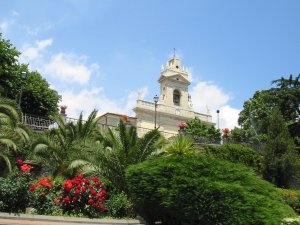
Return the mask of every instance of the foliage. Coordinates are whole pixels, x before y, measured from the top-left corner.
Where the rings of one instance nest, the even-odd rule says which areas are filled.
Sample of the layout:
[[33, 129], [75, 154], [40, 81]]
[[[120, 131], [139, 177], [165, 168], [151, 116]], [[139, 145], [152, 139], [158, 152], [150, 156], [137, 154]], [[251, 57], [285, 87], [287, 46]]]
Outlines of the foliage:
[[263, 156], [262, 165], [262, 173], [264, 178], [269, 181], [280, 187], [288, 188], [294, 178], [299, 175], [299, 157], [295, 151], [295, 147], [291, 138], [290, 137], [288, 130], [283, 117], [280, 112], [278, 108], [274, 108], [269, 119], [269, 124], [268, 128], [267, 140], [262, 152]]
[[[237, 128], [239, 127], [234, 127], [230, 132], [230, 133], [228, 137], [228, 142], [234, 144], [236, 144], [249, 143], [250, 141], [248, 137], [248, 134], [246, 130], [245, 129]], [[251, 136], [253, 136], [252, 134]]]
[[245, 102], [243, 109], [240, 113], [238, 123], [242, 125], [244, 130], [246, 130], [248, 134], [248, 138], [255, 136], [262, 142], [264, 142], [264, 136], [267, 132], [268, 122], [268, 118], [271, 113], [273, 108], [278, 107], [280, 111], [283, 116], [285, 122], [290, 123], [295, 123], [298, 117], [299, 121], [300, 110], [299, 106], [300, 102], [300, 85], [299, 78], [300, 80], [300, 75], [294, 78], [292, 75], [287, 79], [282, 77], [279, 79], [272, 82], [278, 86], [276, 88], [272, 88], [268, 90], [263, 90], [255, 92], [254, 96]]
[[197, 141], [208, 143], [220, 143], [221, 139], [221, 134], [220, 130], [215, 128], [213, 125], [209, 125], [202, 121], [198, 118], [197, 117], [193, 119], [188, 121], [187, 122], [187, 126], [185, 129], [186, 133], [189, 135], [190, 135]]
[[133, 208], [132, 204], [129, 200], [127, 195], [123, 192], [114, 192], [109, 194], [105, 203], [107, 211], [107, 214], [113, 217], [119, 218], [133, 215]]
[[227, 160], [234, 163], [239, 163], [252, 167], [256, 170], [259, 170], [260, 166], [261, 156], [251, 148], [250, 147], [246, 147], [239, 144], [227, 144], [229, 145], [213, 146], [205, 146], [205, 153], [209, 156], [213, 156], [219, 159], [226, 160]]
[[31, 181], [30, 172], [30, 171], [24, 171], [17, 170], [15, 173], [6, 178], [0, 178], [0, 211], [5, 212], [16, 212], [14, 213], [24, 212], [28, 202], [30, 201], [29, 186], [29, 182]]
[[172, 140], [164, 149], [164, 153], [168, 155], [179, 155], [195, 153], [196, 150], [194, 146], [194, 141], [188, 137], [180, 134], [176, 136], [175, 140]]
[[88, 151], [91, 151], [92, 143], [98, 130], [98, 118], [96, 118], [97, 112], [94, 110], [88, 117], [87, 121], [84, 121], [81, 114], [76, 124], [69, 122], [68, 124], [62, 116], [52, 116], [58, 127], [57, 129], [51, 129], [46, 135], [42, 136], [35, 141], [32, 146], [33, 151], [32, 158], [35, 162], [48, 165], [51, 167], [53, 176], [62, 176], [68, 178], [74, 177], [77, 172], [85, 165], [88, 163], [85, 159]]
[[[0, 93], [3, 96], [14, 100], [18, 102], [21, 94], [21, 107], [23, 112], [40, 116], [48, 116], [52, 113], [57, 112], [57, 104], [61, 98], [56, 91], [50, 88], [48, 82], [44, 79], [41, 76], [38, 72], [29, 72], [27, 65], [19, 64], [18, 59], [20, 52], [11, 44], [9, 40], [3, 40], [0, 32], [0, 87], [2, 94]], [[21, 72], [26, 72], [27, 76], [25, 80], [21, 78]]]
[[190, 155], [163, 157], [151, 159], [140, 164], [131, 166], [127, 170], [126, 175], [132, 199], [139, 214], [144, 217], [149, 224], [153, 224], [157, 221], [162, 221], [162, 224], [251, 224], [280, 224], [283, 218], [296, 216], [294, 212], [287, 204], [283, 203], [280, 191], [275, 188], [269, 183], [259, 178], [247, 167], [220, 160], [200, 154]]
[[30, 130], [21, 124], [20, 125], [20, 120], [21, 114], [15, 102], [12, 100], [0, 97], [0, 163], [0, 171], [1, 171], [0, 175], [5, 175], [6, 171], [11, 172], [15, 164], [16, 159], [25, 155], [24, 148], [30, 143], [31, 135]]
[[299, 215], [300, 213], [300, 190], [296, 190], [282, 189], [282, 194], [286, 203], [290, 205]]
[[21, 103], [22, 112], [35, 115], [48, 117], [50, 115], [58, 112], [58, 103], [61, 99], [61, 96], [55, 90], [51, 89], [48, 82], [44, 79], [42, 77], [37, 71], [32, 72], [28, 72], [25, 83], [23, 89]]
[[0, 95], [10, 98], [14, 99], [15, 97], [19, 95], [21, 83], [22, 83], [20, 73], [21, 69], [19, 65], [18, 64], [18, 58], [20, 54], [20, 52], [11, 44], [9, 40], [2, 39], [2, 35], [0, 32], [0, 85], [2, 92]]
[[100, 133], [97, 139], [100, 143], [97, 148], [93, 148], [94, 152], [89, 155], [89, 160], [93, 166], [91, 170], [95, 174], [97, 174], [106, 178], [120, 191], [127, 193], [127, 187], [125, 179], [125, 169], [130, 165], [145, 161], [153, 156], [156, 152], [162, 137], [158, 130], [155, 129], [145, 134], [142, 138], [138, 138], [137, 134], [136, 127], [132, 126], [128, 129], [121, 119], [118, 126], [118, 130], [108, 128]]

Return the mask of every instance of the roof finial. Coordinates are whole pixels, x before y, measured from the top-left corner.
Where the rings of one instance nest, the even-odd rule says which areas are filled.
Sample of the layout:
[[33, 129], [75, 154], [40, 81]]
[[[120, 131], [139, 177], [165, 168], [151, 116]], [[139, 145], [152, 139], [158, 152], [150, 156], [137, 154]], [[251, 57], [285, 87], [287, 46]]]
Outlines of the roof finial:
[[173, 48], [174, 52], [174, 59], [176, 55], [176, 50], [177, 49]]

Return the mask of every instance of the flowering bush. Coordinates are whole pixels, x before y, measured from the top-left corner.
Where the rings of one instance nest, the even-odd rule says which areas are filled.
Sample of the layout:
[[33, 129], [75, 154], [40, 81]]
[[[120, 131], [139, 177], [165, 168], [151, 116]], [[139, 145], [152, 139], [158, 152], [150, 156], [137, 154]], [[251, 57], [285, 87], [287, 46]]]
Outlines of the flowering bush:
[[74, 179], [65, 181], [62, 185], [63, 189], [62, 193], [60, 198], [57, 198], [53, 201], [62, 207], [64, 213], [73, 214], [73, 213], [77, 214], [81, 214], [85, 216], [94, 217], [100, 215], [105, 209], [104, 200], [105, 202], [106, 193], [103, 183], [98, 180], [100, 179], [96, 177], [90, 178], [92, 179], [84, 178], [83, 174], [78, 174]]
[[56, 188], [54, 191], [53, 188], [55, 184], [50, 176], [47, 178], [41, 178], [38, 182], [34, 183], [29, 186], [29, 189], [32, 194], [32, 205], [36, 210], [38, 214], [56, 214], [59, 209], [59, 207], [55, 204], [54, 200], [59, 194], [59, 188]]
[[33, 167], [29, 165], [24, 163], [20, 158], [16, 163], [20, 170], [16, 172], [10, 176], [6, 178], [0, 178], [0, 211], [5, 212], [13, 212], [17, 213], [20, 212], [24, 212], [28, 202], [30, 201], [29, 184], [31, 180], [30, 171]]

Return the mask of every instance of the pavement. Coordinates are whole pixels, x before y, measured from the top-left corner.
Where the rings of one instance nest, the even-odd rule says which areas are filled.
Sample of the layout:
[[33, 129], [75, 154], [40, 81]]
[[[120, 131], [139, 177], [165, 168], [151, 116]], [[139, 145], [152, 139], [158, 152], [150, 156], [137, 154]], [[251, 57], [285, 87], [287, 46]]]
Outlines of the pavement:
[[72, 225], [70, 224], [79, 225], [94, 225], [98, 224], [105, 225], [144, 225], [143, 221], [132, 219], [97, 219], [81, 218], [73, 217], [51, 216], [38, 215], [28, 214], [18, 214], [0, 213], [0, 225], [59, 225], [57, 224], [64, 225]]

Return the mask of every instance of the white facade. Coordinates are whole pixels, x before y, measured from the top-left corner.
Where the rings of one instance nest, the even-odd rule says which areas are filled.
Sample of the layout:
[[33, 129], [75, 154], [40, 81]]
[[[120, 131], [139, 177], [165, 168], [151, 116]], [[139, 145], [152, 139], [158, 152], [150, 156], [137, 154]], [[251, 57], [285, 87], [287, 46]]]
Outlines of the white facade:
[[[160, 85], [160, 94], [156, 109], [156, 123], [162, 133], [168, 138], [178, 133], [177, 123], [184, 121], [183, 122], [196, 117], [209, 124], [214, 125], [212, 122], [212, 117], [210, 113], [199, 113], [193, 111], [191, 99], [188, 88], [190, 84], [188, 72], [181, 64], [181, 60], [174, 55], [167, 63], [166, 68], [162, 65], [160, 77], [158, 81]], [[134, 109], [136, 116], [136, 124], [137, 125], [139, 137], [155, 127], [155, 103], [142, 100], [140, 96]]]

